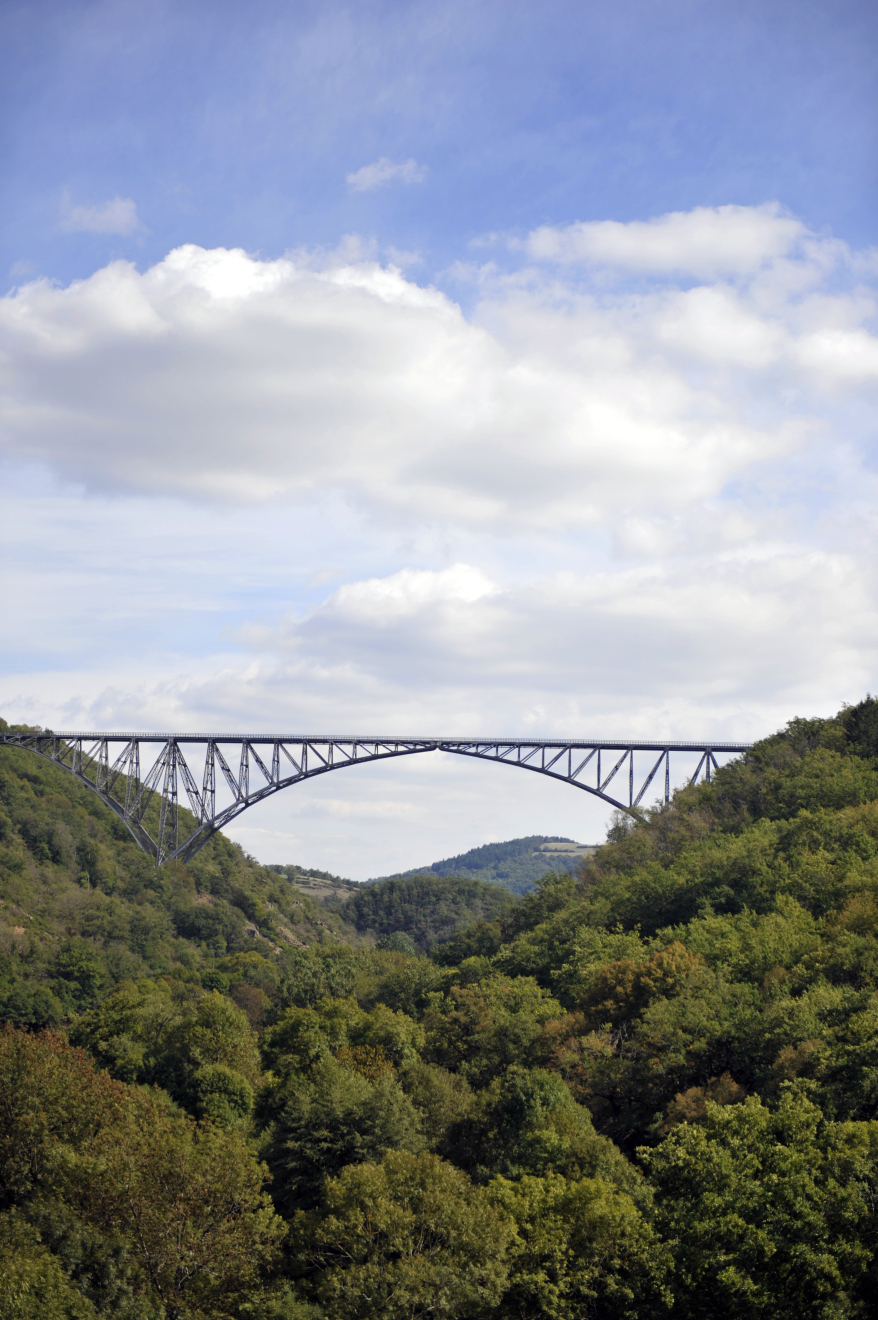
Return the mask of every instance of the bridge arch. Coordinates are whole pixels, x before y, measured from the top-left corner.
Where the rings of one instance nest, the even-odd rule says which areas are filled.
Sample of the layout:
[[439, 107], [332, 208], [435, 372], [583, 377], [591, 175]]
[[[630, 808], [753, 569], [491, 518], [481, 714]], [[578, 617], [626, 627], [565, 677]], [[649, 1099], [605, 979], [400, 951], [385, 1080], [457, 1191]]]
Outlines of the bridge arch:
[[[424, 738], [392, 737], [72, 732], [41, 730], [0, 732], [0, 744], [28, 750], [65, 770], [95, 793], [124, 823], [142, 850], [154, 857], [157, 867], [172, 859], [190, 861], [210, 837], [251, 806], [280, 791], [320, 775], [372, 762], [438, 750], [528, 770], [571, 785], [627, 812], [635, 812], [658, 775], [663, 780], [664, 800], [669, 801], [672, 754], [700, 757], [690, 783], [703, 774], [707, 781], [718, 766], [716, 754], [744, 752], [751, 744], [719, 741], [686, 742], [654, 741]], [[184, 796], [196, 821], [193, 828], [179, 810]], [[197, 778], [188, 760], [201, 759], [197, 748], [203, 747], [203, 765]], [[635, 773], [635, 753], [647, 753], [646, 768]], [[155, 759], [143, 775], [140, 769], [150, 758], [145, 748], [155, 748]]]

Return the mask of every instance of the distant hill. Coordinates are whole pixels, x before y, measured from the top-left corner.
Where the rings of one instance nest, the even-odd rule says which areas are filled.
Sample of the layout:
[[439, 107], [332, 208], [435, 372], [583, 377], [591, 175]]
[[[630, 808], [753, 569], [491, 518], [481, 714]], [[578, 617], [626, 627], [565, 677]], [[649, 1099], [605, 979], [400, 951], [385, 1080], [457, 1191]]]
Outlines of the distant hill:
[[313, 897], [321, 900], [331, 896], [342, 896], [347, 891], [357, 890], [360, 886], [357, 882], [316, 869], [303, 868], [295, 864], [269, 864], [264, 869], [282, 876], [297, 888], [305, 891]]
[[517, 894], [522, 894], [534, 888], [536, 881], [549, 872], [570, 870], [581, 858], [595, 851], [596, 845], [584, 845], [560, 836], [528, 836], [504, 842], [487, 844], [456, 856], [388, 876], [380, 877], [368, 882], [374, 884], [390, 880], [424, 875], [451, 876], [477, 880], [484, 884], [498, 886]]
[[411, 952], [428, 952], [434, 945], [451, 939], [463, 929], [475, 922], [495, 921], [517, 903], [517, 899], [502, 887], [484, 884], [474, 879], [427, 874], [393, 878], [361, 886], [347, 898], [340, 889], [337, 897], [324, 900], [325, 904], [362, 934], [373, 936], [388, 947]]

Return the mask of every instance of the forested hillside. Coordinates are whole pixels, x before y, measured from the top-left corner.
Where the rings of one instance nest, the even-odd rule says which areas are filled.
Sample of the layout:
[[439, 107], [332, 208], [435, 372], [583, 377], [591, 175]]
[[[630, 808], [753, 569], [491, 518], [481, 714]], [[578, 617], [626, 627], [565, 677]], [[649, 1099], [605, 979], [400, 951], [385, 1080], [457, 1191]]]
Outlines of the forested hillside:
[[173, 863], [159, 870], [139, 849], [120, 820], [70, 774], [28, 752], [0, 747], [0, 1018], [33, 1026], [59, 1024], [124, 980], [168, 975], [183, 983], [210, 982], [223, 990], [240, 981], [239, 969], [254, 960], [282, 965], [284, 949], [355, 936], [353, 931], [306, 894], [256, 862], [222, 836], [215, 836], [188, 867]]
[[386, 947], [396, 947], [405, 952], [426, 952], [441, 942], [449, 940], [460, 931], [478, 921], [492, 921], [514, 906], [515, 900], [507, 890], [471, 879], [423, 875], [382, 881], [362, 886], [344, 898], [336, 898], [327, 904], [360, 932], [374, 937]]
[[[579, 865], [465, 927], [426, 956], [374, 945], [315, 904], [296, 928], [302, 947], [285, 944], [218, 886], [226, 864], [240, 887], [283, 883], [235, 851], [141, 884], [101, 832], [114, 865], [78, 885], [93, 813], [19, 753], [3, 764], [3, 892], [8, 928], [22, 927], [4, 952], [7, 983], [52, 1007], [21, 1014], [0, 1039], [0, 1316], [291, 1320], [523, 1319], [824, 1320], [873, 1316], [878, 1276], [878, 703], [870, 698], [832, 720], [797, 720], [718, 773], [714, 783], [685, 789]], [[165, 957], [135, 951], [131, 924], [111, 938], [83, 922], [88, 907], [166, 912]], [[203, 907], [239, 913], [261, 932], [213, 950], [174, 915]], [[73, 843], [55, 857], [54, 821], [67, 822]], [[269, 915], [282, 909], [269, 890], [260, 899]], [[61, 904], [72, 884], [87, 906]], [[101, 976], [69, 974], [94, 959]], [[119, 979], [129, 947], [137, 963]]]
[[569, 869], [579, 863], [583, 856], [592, 852], [594, 848], [557, 836], [536, 835], [484, 845], [425, 866], [413, 868], [392, 877], [382, 877], [369, 883], [383, 883], [391, 879], [404, 879], [427, 875], [468, 879], [504, 888], [515, 894], [522, 894], [532, 889], [537, 881], [550, 870]]

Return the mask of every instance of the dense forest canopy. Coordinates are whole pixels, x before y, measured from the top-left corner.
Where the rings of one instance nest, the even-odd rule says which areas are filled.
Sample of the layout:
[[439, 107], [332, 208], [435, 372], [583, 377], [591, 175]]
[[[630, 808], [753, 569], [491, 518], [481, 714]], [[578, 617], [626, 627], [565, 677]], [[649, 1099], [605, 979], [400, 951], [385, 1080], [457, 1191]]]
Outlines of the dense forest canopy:
[[477, 921], [491, 921], [514, 906], [514, 900], [508, 890], [471, 879], [427, 875], [393, 878], [360, 887], [341, 901], [336, 899], [329, 905], [361, 933], [373, 935], [385, 946], [398, 947], [404, 952], [427, 952], [437, 943], [451, 939], [461, 930]]
[[443, 876], [374, 886], [321, 901], [219, 837], [189, 865], [153, 869], [101, 803], [62, 771], [21, 751], [0, 748], [0, 1115], [0, 1315], [11, 1318], [120, 1316], [123, 1320], [413, 1320], [434, 1316], [474, 1320], [652, 1320], [827, 1320], [874, 1315], [878, 1257], [878, 702], [870, 698], [828, 720], [796, 720], [703, 783], [611, 830], [612, 840], [565, 873], [549, 873], [523, 898]]

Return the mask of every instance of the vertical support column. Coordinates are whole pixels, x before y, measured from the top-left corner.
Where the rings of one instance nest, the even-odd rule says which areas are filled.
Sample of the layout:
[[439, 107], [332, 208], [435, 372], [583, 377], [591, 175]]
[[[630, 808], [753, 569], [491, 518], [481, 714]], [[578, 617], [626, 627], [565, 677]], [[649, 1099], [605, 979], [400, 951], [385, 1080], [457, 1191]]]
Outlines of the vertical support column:
[[665, 754], [665, 804], [669, 804], [670, 796], [670, 750], [668, 749]]
[[273, 744], [271, 771], [271, 782], [277, 784], [280, 779], [280, 745], [278, 741]]
[[177, 745], [172, 739], [166, 746], [158, 842], [157, 859], [159, 865], [176, 849], [178, 838], [177, 758]]
[[215, 744], [210, 740], [206, 748], [203, 782], [202, 799], [207, 820], [212, 820], [215, 815], [216, 787], [215, 780]]
[[244, 741], [241, 748], [239, 772], [239, 787], [242, 798], [245, 800], [249, 798], [249, 747], [248, 742]]
[[108, 743], [106, 738], [100, 740], [95, 773], [96, 777], [96, 787], [98, 791], [102, 791], [106, 785], [108, 778], [109, 771], [108, 750]]
[[711, 783], [711, 767], [712, 757], [709, 748], [706, 753], [705, 776], [706, 782]]
[[136, 799], [140, 790], [140, 771], [139, 740], [133, 740], [131, 744], [126, 777], [124, 813], [126, 820], [129, 816], [132, 804]]
[[634, 794], [633, 795], [634, 777], [634, 749], [632, 748], [629, 752], [629, 807], [633, 806]]

